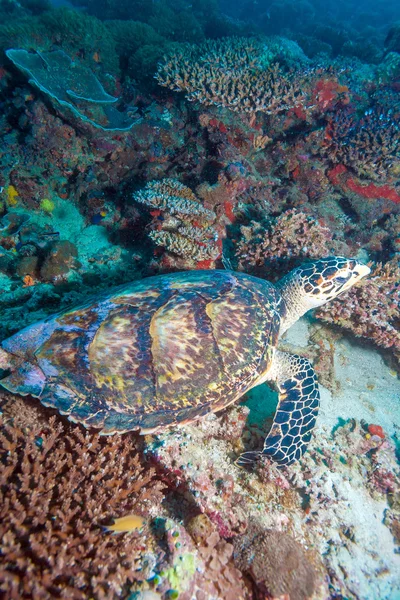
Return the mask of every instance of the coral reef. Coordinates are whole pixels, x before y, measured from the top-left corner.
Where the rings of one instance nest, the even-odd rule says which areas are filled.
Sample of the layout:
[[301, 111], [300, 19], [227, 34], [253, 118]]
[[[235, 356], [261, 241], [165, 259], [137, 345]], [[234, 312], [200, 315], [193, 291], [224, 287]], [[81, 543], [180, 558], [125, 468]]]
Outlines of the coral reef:
[[246, 271], [250, 268], [254, 268], [264, 276], [270, 274], [271, 270], [276, 269], [277, 264], [285, 269], [290, 268], [294, 261], [298, 259], [314, 258], [328, 255], [333, 253], [333, 245], [332, 234], [328, 227], [322, 225], [312, 216], [293, 209], [283, 212], [278, 218], [270, 219], [267, 228], [260, 223], [253, 222], [248, 226], [241, 226], [241, 232], [242, 236], [238, 244], [236, 253], [240, 270]]
[[4, 418], [0, 429], [1, 453], [1, 543], [2, 564], [0, 576], [0, 588], [8, 598], [51, 598], [55, 596], [81, 598], [118, 598], [124, 590], [129, 590], [129, 584], [150, 577], [157, 558], [157, 550], [143, 552], [142, 535], [116, 537], [105, 534], [101, 527], [113, 518], [134, 512], [150, 517], [147, 507], [161, 503], [163, 486], [154, 476], [154, 470], [145, 468], [140, 464], [139, 453], [140, 445], [134, 437], [101, 438], [96, 434], [82, 432], [80, 428], [66, 425], [55, 419], [36, 419], [12, 406], [13, 419]]
[[212, 210], [205, 208], [191, 190], [177, 180], [171, 179], [165, 179], [160, 181], [154, 181], [147, 184], [145, 189], [135, 193], [133, 197], [135, 201], [146, 205], [152, 208], [151, 214], [154, 220], [154, 227], [150, 233], [150, 238], [158, 245], [166, 248], [168, 252], [182, 257], [197, 264], [211, 266], [221, 254], [221, 241], [215, 224], [216, 215]]
[[334, 163], [341, 164], [351, 168], [359, 177], [380, 181], [386, 181], [390, 175], [395, 176], [400, 171], [400, 150], [398, 142], [400, 123], [398, 116], [390, 111], [385, 111], [375, 108], [367, 110], [362, 118], [358, 119], [352, 110], [341, 110], [330, 116], [325, 132], [324, 139], [321, 147], [317, 147], [317, 151], [322, 153]]
[[[261, 448], [276, 405], [276, 395], [262, 386], [249, 392], [243, 403], [191, 426], [142, 439], [132, 434], [106, 439], [67, 423], [30, 399], [1, 392], [0, 444], [2, 483], [0, 593], [9, 598], [120, 598], [124, 600], [184, 600], [294, 598], [373, 600], [398, 596], [400, 526], [399, 469], [395, 450], [398, 388], [399, 339], [400, 165], [399, 145], [400, 83], [398, 4], [301, 1], [156, 0], [71, 0], [75, 8], [55, 8], [46, 0], [3, 0], [0, 13], [0, 339], [55, 312], [86, 301], [92, 294], [151, 274], [180, 269], [235, 268], [276, 281], [299, 262], [335, 253], [374, 262], [370, 279], [318, 312], [310, 327], [305, 319], [281, 341], [281, 348], [313, 361], [321, 386], [321, 412], [310, 448], [299, 463], [283, 470], [261, 459], [252, 473], [238, 469], [233, 461], [241, 452]], [[113, 536], [103, 528], [123, 518], [140, 525]]]
[[306, 79], [306, 73], [285, 73], [277, 63], [272, 63], [264, 44], [255, 39], [233, 37], [215, 41], [207, 41], [200, 45], [187, 46], [172, 53], [159, 66], [156, 77], [159, 84], [176, 91], [184, 91], [188, 99], [207, 105], [222, 106], [234, 111], [252, 114], [258, 112], [273, 114], [288, 110], [300, 105], [305, 106], [305, 97], [304, 86]]
[[149, 24], [138, 21], [126, 20], [112, 20], [104, 22], [115, 41], [116, 51], [119, 57], [121, 64], [126, 65], [126, 74], [131, 77], [136, 81], [145, 81], [148, 86], [153, 80], [153, 75], [157, 68], [157, 64], [168, 49], [168, 40], [154, 30]]
[[400, 22], [396, 22], [390, 29], [386, 37], [385, 42], [385, 46], [388, 51], [393, 51], [399, 53], [400, 51]]
[[[0, 48], [5, 50], [11, 47], [43, 52], [61, 48], [69, 57], [76, 57], [100, 76], [107, 72], [114, 75], [118, 74], [118, 58], [113, 41], [106, 26], [98, 19], [70, 9], [63, 7], [44, 12], [38, 16], [23, 16], [11, 21], [6, 20], [0, 27]], [[103, 82], [107, 83], [107, 77]]]
[[388, 263], [375, 265], [370, 277], [348, 293], [344, 299], [340, 298], [335, 300], [327, 306], [318, 309], [316, 316], [326, 322], [335, 324], [353, 332], [355, 335], [372, 340], [378, 345], [384, 348], [391, 348], [394, 352], [398, 359], [400, 359], [400, 334], [399, 330], [400, 308], [400, 271], [398, 259], [394, 258]]
[[[147, 438], [147, 453], [163, 471], [165, 480], [182, 494], [181, 510], [199, 510], [202, 516], [188, 522], [188, 530], [196, 540], [205, 539], [216, 526], [220, 537], [232, 538], [236, 566], [246, 571], [255, 585], [254, 598], [281, 597], [286, 593], [295, 598], [310, 598], [313, 590], [316, 598], [330, 598], [340, 594], [347, 597], [361, 598], [371, 596], [370, 577], [377, 567], [376, 546], [384, 537], [385, 549], [377, 561], [395, 587], [397, 580], [395, 570], [398, 559], [387, 546], [391, 535], [390, 528], [396, 531], [397, 509], [389, 511], [393, 486], [397, 490], [399, 474], [394, 443], [371, 433], [358, 421], [341, 422], [331, 431], [320, 427], [301, 463], [285, 469], [278, 469], [266, 459], [260, 462], [255, 473], [248, 473], [235, 468], [232, 458], [243, 450], [243, 442], [249, 447], [260, 446], [266, 427], [263, 415], [268, 416], [268, 400], [259, 396], [254, 406], [257, 411], [250, 422], [248, 407], [233, 407], [220, 416], [212, 415], [183, 431], [159, 435], [155, 440]], [[386, 586], [382, 579], [380, 590], [372, 593], [378, 599]], [[380, 522], [387, 510], [387, 526]]]
[[[166, 486], [141, 456], [142, 442], [134, 436], [104, 438], [64, 423], [56, 415], [49, 419], [45, 410], [32, 403], [2, 393], [1, 398], [4, 414], [0, 421], [1, 485], [1, 548], [0, 589], [9, 598], [52, 598], [56, 595], [63, 598], [110, 598], [153, 597], [165, 600], [179, 595], [182, 600], [219, 598], [251, 600], [251, 586], [233, 562], [233, 546], [219, 535], [215, 525], [203, 515], [191, 515], [189, 509], [187, 530], [165, 514], [182, 502], [179, 496], [174, 500], [169, 492], [170, 509], [164, 510]], [[127, 515], [134, 524], [128, 532], [110, 535], [111, 522]]]

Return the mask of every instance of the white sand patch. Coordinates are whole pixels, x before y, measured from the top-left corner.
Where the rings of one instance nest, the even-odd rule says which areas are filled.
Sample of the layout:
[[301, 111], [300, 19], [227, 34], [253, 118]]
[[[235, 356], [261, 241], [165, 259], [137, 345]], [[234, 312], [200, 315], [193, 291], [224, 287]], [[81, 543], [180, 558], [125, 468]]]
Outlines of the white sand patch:
[[[317, 426], [325, 425], [332, 429], [337, 423], [339, 418], [346, 420], [351, 418], [364, 419], [369, 423], [381, 425], [388, 435], [393, 435], [400, 432], [400, 380], [398, 376], [385, 362], [379, 350], [370, 345], [367, 341], [360, 339], [351, 339], [344, 337], [335, 343], [334, 364], [335, 378], [340, 382], [340, 390], [334, 395], [321, 385], [321, 406]], [[304, 317], [291, 327], [285, 336], [285, 341], [295, 346], [306, 347], [309, 339], [309, 322]]]
[[[386, 496], [373, 496], [366, 486], [365, 475], [361, 469], [335, 466], [335, 470], [325, 467], [318, 477], [313, 477], [310, 484], [316, 498], [320, 494], [324, 498], [317, 512], [314, 532], [317, 536], [320, 551], [324, 554], [326, 563], [351, 598], [366, 600], [400, 600], [400, 557], [391, 533], [384, 523], [385, 512], [389, 509]], [[332, 455], [340, 454], [340, 448], [330, 436], [339, 419], [346, 421], [353, 418], [382, 426], [388, 436], [400, 435], [400, 379], [385, 362], [382, 353], [364, 340], [344, 337], [335, 343], [334, 360], [334, 375], [339, 383], [339, 391], [333, 395], [327, 388], [321, 386], [321, 407], [310, 448], [319, 446], [326, 447]], [[307, 347], [309, 338], [309, 321], [305, 318], [294, 325], [285, 335], [285, 342], [297, 347]], [[260, 406], [271, 405], [270, 395], [262, 385], [254, 395]], [[348, 540], [343, 535], [344, 530], [351, 532]], [[304, 459], [311, 461], [307, 453]], [[328, 442], [332, 439], [332, 447]]]

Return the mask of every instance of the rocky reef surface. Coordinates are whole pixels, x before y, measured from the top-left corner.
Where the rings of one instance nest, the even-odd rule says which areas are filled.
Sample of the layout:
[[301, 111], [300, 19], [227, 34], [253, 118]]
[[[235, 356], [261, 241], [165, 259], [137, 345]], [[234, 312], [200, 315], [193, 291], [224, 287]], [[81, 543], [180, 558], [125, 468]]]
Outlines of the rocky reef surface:
[[[278, 398], [266, 385], [251, 391], [242, 403], [190, 426], [143, 438], [134, 433], [103, 438], [74, 426], [39, 406], [39, 402], [2, 393], [1, 476], [2, 587], [10, 597], [143, 598], [233, 598], [312, 598], [393, 599], [398, 594], [400, 558], [399, 466], [396, 451], [399, 416], [397, 377], [377, 351], [341, 337], [334, 339], [324, 331], [324, 338], [330, 345], [331, 361], [315, 360], [323, 384], [320, 416], [309, 450], [299, 463], [282, 469], [265, 459], [251, 472], [238, 468], [233, 462], [240, 452], [260, 446], [271, 421]], [[308, 355], [319, 355], [320, 324], [304, 320], [290, 330], [281, 346]], [[134, 514], [141, 518], [139, 528], [135, 522], [127, 532], [111, 534], [103, 528], [115, 519]]]

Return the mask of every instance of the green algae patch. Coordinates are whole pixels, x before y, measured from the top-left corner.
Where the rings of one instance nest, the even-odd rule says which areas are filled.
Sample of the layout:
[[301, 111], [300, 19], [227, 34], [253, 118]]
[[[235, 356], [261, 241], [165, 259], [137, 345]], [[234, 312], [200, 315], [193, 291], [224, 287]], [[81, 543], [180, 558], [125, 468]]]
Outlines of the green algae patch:
[[192, 553], [185, 553], [178, 557], [171, 568], [164, 571], [164, 575], [168, 580], [172, 588], [181, 592], [185, 591], [188, 585], [196, 570], [196, 564], [195, 555]]

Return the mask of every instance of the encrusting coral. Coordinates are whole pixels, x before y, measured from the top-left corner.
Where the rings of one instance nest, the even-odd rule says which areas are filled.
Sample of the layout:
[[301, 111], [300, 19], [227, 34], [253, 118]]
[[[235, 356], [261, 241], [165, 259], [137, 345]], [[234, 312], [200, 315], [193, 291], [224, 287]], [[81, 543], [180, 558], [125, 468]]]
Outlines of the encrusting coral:
[[372, 340], [379, 346], [392, 349], [400, 361], [400, 333], [399, 329], [400, 317], [400, 268], [398, 259], [394, 258], [386, 264], [377, 264], [368, 278], [353, 289], [349, 290], [344, 298], [339, 298], [318, 309], [316, 316], [329, 323], [333, 323], [351, 331], [356, 335]]
[[304, 84], [307, 78], [306, 73], [287, 73], [276, 63], [268, 64], [270, 58], [264, 44], [256, 39], [232, 37], [219, 40], [209, 40], [199, 45], [189, 45], [175, 50], [161, 62], [155, 76], [160, 85], [176, 91], [185, 91], [187, 99], [207, 105], [223, 106], [237, 112], [275, 114], [302, 105], [306, 98]]
[[216, 219], [216, 214], [211, 210], [204, 207], [200, 201], [190, 189], [175, 179], [166, 179], [148, 183], [144, 189], [135, 193], [133, 199], [154, 209], [151, 213], [155, 220], [154, 227], [148, 236], [159, 246], [165, 247], [167, 251], [195, 262], [210, 261], [216, 260], [221, 255], [221, 243], [216, 229], [213, 224]]

